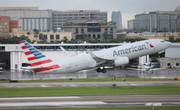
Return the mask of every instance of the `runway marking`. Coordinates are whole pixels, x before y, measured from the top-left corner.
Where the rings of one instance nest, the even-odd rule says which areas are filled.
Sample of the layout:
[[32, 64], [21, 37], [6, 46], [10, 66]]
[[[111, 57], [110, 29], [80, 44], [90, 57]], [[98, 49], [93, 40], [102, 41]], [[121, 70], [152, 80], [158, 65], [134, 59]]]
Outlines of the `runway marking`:
[[35, 99], [62, 99], [75, 98], [80, 98], [82, 97], [72, 96], [70, 97], [25, 97], [11, 98], [0, 98], [0, 100], [13, 100], [24, 99], [28, 100]]
[[130, 84], [133, 86], [137, 86], [137, 84]]
[[77, 85], [71, 85], [69, 86], [76, 87], [77, 87]]
[[45, 85], [41, 85], [41, 87], [47, 87]]
[[0, 107], [13, 107], [28, 106], [62, 106], [69, 105], [79, 106], [83, 105], [81, 106], [88, 105], [103, 105], [107, 104], [107, 103], [100, 101], [81, 101], [79, 102], [25, 102], [21, 103], [23, 102], [17, 103], [0, 103]]
[[161, 106], [163, 104], [161, 103], [147, 103], [144, 105], [149, 106]]

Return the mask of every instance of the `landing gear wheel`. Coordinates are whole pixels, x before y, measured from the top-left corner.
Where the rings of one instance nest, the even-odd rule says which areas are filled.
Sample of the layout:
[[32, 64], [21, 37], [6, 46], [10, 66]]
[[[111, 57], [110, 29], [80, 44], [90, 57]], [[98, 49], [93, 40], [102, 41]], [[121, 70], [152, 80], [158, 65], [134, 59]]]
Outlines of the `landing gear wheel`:
[[106, 69], [104, 67], [102, 70], [102, 73], [106, 73]]
[[102, 72], [101, 68], [99, 67], [95, 70], [98, 72]]

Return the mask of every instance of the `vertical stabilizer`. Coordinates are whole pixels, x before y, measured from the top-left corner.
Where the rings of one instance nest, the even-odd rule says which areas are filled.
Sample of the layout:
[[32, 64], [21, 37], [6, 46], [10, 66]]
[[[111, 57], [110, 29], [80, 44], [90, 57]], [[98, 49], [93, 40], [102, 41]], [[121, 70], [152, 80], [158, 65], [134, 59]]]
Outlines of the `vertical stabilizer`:
[[31, 67], [29, 67], [33, 70], [34, 70], [35, 73], [42, 73], [46, 72], [53, 71], [58, 68], [60, 68], [60, 66], [52, 61], [52, 60], [48, 58], [33, 46], [29, 44], [26, 40], [20, 40], [19, 43], [21, 46], [22, 50], [23, 50], [26, 57], [27, 57], [27, 61], [28, 60]]

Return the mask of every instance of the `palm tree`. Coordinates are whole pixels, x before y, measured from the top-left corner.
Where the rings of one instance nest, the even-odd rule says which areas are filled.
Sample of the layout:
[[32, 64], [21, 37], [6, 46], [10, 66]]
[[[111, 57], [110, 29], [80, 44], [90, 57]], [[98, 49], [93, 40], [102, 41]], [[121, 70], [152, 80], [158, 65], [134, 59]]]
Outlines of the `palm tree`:
[[145, 29], [146, 27], [146, 31], [148, 31], [147, 28], [148, 30], [148, 26], [146, 24]]
[[43, 35], [42, 32], [41, 34], [40, 32], [39, 36], [42, 40], [43, 38], [42, 39]]
[[133, 28], [134, 34], [136, 31], [136, 27]]
[[[176, 29], [179, 31], [177, 32], [180, 32], [180, 28]], [[179, 35], [180, 35], [180, 34], [179, 33]]]
[[103, 35], [103, 39], [105, 42], [108, 38], [108, 32], [104, 32]]
[[145, 26], [146, 30], [146, 40], [147, 38], [147, 32], [148, 26]]
[[86, 42], [89, 42], [90, 39], [87, 34], [84, 34], [83, 36]]
[[61, 41], [65, 43], [68, 43], [69, 41], [67, 37], [65, 36]]
[[37, 29], [33, 29], [34, 35], [35, 39], [36, 37], [36, 42], [39, 35], [39, 30]]
[[173, 37], [174, 30], [171, 30], [172, 34]]
[[164, 40], [166, 40], [166, 32], [167, 32], [166, 28], [163, 29], [164, 33]]
[[28, 35], [29, 38], [29, 35], [32, 34], [28, 31], [26, 34]]
[[155, 33], [155, 37], [156, 39], [157, 31], [159, 29], [156, 28], [154, 28]]

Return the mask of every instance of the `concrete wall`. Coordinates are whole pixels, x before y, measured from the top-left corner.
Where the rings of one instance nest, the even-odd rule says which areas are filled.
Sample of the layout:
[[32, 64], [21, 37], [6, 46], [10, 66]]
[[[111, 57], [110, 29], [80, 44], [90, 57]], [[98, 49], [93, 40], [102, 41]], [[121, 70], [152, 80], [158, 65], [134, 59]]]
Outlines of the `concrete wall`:
[[160, 58], [159, 61], [160, 67], [163, 68], [180, 68], [180, 58]]

